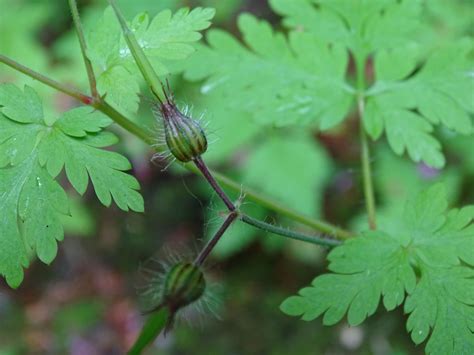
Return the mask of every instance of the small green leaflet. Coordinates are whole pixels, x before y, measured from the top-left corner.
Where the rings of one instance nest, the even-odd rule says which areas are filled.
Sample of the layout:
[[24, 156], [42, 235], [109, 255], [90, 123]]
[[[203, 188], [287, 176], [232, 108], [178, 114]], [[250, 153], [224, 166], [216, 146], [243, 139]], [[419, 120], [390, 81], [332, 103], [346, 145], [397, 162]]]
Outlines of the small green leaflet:
[[336, 125], [344, 119], [353, 101], [352, 89], [345, 81], [345, 73], [347, 69], [348, 57], [345, 47], [337, 45], [331, 46], [321, 41], [313, 34], [296, 31], [290, 32], [288, 39], [280, 33], [275, 33], [267, 22], [259, 20], [248, 14], [239, 16], [238, 25], [244, 39], [245, 47], [227, 33], [219, 30], [210, 30], [207, 36], [208, 46], [198, 45], [198, 51], [186, 63], [185, 77], [190, 80], [208, 79], [202, 88], [202, 93], [217, 92], [223, 102], [229, 103], [233, 109], [243, 110], [251, 115], [260, 124], [275, 124], [280, 126], [298, 123], [305, 124], [317, 121], [321, 129], [327, 129]]
[[470, 114], [474, 113], [473, 86], [473, 74], [474, 66], [472, 61], [473, 41], [466, 40], [447, 46], [433, 53], [415, 75], [411, 75], [417, 66], [416, 48], [410, 47], [378, 52], [375, 58], [375, 69], [376, 83], [369, 89], [366, 110], [363, 118], [365, 129], [373, 139], [378, 139], [384, 130], [392, 150], [399, 155], [406, 150], [413, 161], [423, 161], [432, 167], [444, 167], [445, 160], [441, 150], [441, 144], [432, 136], [433, 125], [442, 125], [455, 132], [466, 135], [472, 134], [473, 128]]
[[67, 112], [51, 125], [45, 123], [41, 102], [35, 91], [27, 86], [22, 90], [11, 84], [1, 84], [0, 89], [0, 212], [0, 242], [2, 246], [0, 250], [0, 274], [4, 275], [10, 287], [17, 287], [23, 279], [23, 268], [27, 267], [33, 252], [45, 263], [51, 263], [57, 252], [57, 241], [63, 240], [64, 234], [60, 216], [70, 214], [68, 198], [64, 190], [54, 179], [64, 168], [69, 181], [81, 195], [86, 191], [90, 177], [98, 198], [104, 205], [110, 206], [112, 198], [122, 210], [143, 211], [143, 199], [138, 191], [139, 185], [134, 177], [125, 173], [131, 167], [127, 159], [116, 153], [101, 148], [109, 146], [117, 141], [116, 136], [101, 130], [112, 122], [107, 117], [86, 107], [77, 108]]
[[381, 297], [386, 310], [391, 310], [405, 302], [404, 309], [408, 314], [407, 329], [416, 345], [428, 339], [426, 350], [429, 354], [474, 354], [474, 230], [474, 205], [459, 209], [447, 210], [446, 193], [443, 184], [437, 184], [417, 195], [407, 203], [401, 223], [396, 223], [397, 227], [387, 232], [368, 232], [347, 242], [333, 250], [329, 255], [331, 273], [317, 277], [309, 287], [300, 290], [299, 295], [290, 297], [282, 303], [281, 308], [287, 315], [300, 316], [305, 320], [312, 320], [324, 313], [323, 324], [331, 325], [341, 320], [346, 312], [350, 326], [359, 324], [376, 311]]
[[[123, 37], [120, 27], [111, 8], [109, 6], [105, 11], [103, 17], [89, 33], [88, 38], [88, 56], [99, 71], [97, 82], [99, 92], [113, 105], [126, 112], [133, 113], [137, 111], [139, 100], [138, 96], [140, 75], [132, 56]], [[161, 11], [151, 21], [146, 13], [138, 14], [133, 20], [130, 27], [158, 75], [164, 75], [170, 72], [169, 66], [174, 62], [188, 57], [194, 50], [192, 43], [198, 41], [201, 37], [200, 31], [209, 27], [215, 12], [212, 8], [197, 8], [191, 11], [184, 7], [173, 14], [168, 10]]]

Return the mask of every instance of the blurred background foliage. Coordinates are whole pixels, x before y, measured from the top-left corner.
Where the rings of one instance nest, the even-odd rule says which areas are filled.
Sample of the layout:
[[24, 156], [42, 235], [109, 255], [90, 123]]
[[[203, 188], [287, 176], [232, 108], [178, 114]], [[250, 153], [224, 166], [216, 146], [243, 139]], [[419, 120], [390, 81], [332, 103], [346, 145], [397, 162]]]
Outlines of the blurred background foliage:
[[[72, 201], [72, 216], [65, 219], [67, 239], [61, 244], [58, 257], [50, 267], [36, 262], [26, 273], [25, 281], [18, 290], [12, 291], [0, 280], [0, 354], [121, 354], [131, 345], [143, 321], [135, 288], [139, 266], [151, 257], [168, 258], [162, 246], [174, 253], [193, 253], [219, 225], [224, 208], [202, 180], [173, 167], [163, 172], [163, 164], [150, 164], [151, 151], [135, 138], [116, 128], [122, 139], [117, 148], [131, 159], [146, 202], [146, 214], [123, 213], [116, 208], [104, 209], [91, 195], [81, 199], [69, 188]], [[415, 350], [404, 329], [404, 317], [400, 308], [389, 314], [381, 312], [359, 327], [350, 328], [342, 324], [332, 327], [322, 327], [319, 320], [309, 323], [289, 319], [277, 310], [281, 301], [325, 269], [325, 251], [317, 247], [294, 242], [288, 242], [237, 223], [224, 237], [216, 250], [208, 274], [221, 287], [219, 317], [190, 315], [189, 325], [181, 324], [165, 338], [160, 337], [149, 353], [182, 354], [414, 354], [423, 352], [421, 348]], [[305, 213], [357, 231], [366, 227], [360, 183], [358, 141], [354, 134], [357, 124], [353, 119], [329, 133], [322, 134], [299, 128], [272, 129], [270, 134], [252, 122], [247, 114], [223, 109], [225, 105], [214, 105], [212, 101], [220, 98], [202, 95], [198, 84], [185, 82], [178, 74], [170, 77], [178, 100], [193, 104], [195, 113], [204, 112], [213, 143], [205, 157], [214, 166], [246, 185], [256, 188]], [[87, 79], [66, 1], [34, 0], [0, 0], [0, 52], [62, 82], [87, 90]], [[448, 183], [452, 205], [457, 205], [474, 200], [474, 138], [457, 137], [441, 129], [437, 134], [444, 142], [448, 161], [446, 169], [438, 170], [397, 157], [382, 143], [376, 144], [373, 156], [380, 220], [383, 225], [399, 212], [407, 196], [431, 183], [442, 180]], [[163, 8], [177, 9], [183, 6], [211, 6], [217, 9], [213, 27], [223, 28], [237, 35], [236, 16], [246, 10], [278, 26], [279, 19], [264, 0], [116, 0], [128, 19], [145, 10], [153, 15]], [[472, 35], [474, 11], [470, 0], [431, 0], [426, 2], [425, 18], [432, 24], [431, 31], [422, 34], [427, 47], [434, 47], [464, 35]], [[0, 81], [32, 85], [44, 100], [46, 115], [61, 112], [77, 104], [73, 100], [1, 65]], [[79, 0], [82, 19], [87, 30], [101, 17], [106, 4], [104, 0]], [[244, 208], [253, 216], [284, 225], [292, 223], [246, 200]], [[132, 119], [155, 129], [148, 101], [144, 98], [139, 113]]]

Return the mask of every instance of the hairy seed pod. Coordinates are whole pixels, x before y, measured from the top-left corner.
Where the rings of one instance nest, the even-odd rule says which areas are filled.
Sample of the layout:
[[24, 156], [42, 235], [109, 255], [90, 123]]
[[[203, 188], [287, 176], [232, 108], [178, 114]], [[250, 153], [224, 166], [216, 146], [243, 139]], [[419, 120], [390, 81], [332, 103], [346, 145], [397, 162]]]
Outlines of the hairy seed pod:
[[167, 145], [173, 156], [178, 160], [182, 162], [187, 162], [202, 155], [207, 149], [207, 140], [203, 129], [197, 121], [184, 115], [175, 107], [167, 108], [166, 107], [167, 114], [164, 120], [165, 136]]
[[206, 286], [205, 279], [202, 270], [191, 263], [185, 262], [180, 262], [171, 267], [165, 277], [163, 291], [163, 303], [170, 309], [171, 313], [175, 313], [179, 309], [188, 305], [199, 299], [204, 293]]
[[154, 112], [159, 114], [163, 120], [164, 129], [166, 144], [172, 155], [178, 160], [182, 162], [188, 162], [198, 157], [206, 152], [208, 143], [205, 133], [199, 122], [183, 113], [179, 110], [174, 102], [171, 90], [167, 93], [163, 85], [163, 92], [165, 96], [164, 102], [159, 96], [156, 96], [159, 101], [159, 105], [155, 105]]

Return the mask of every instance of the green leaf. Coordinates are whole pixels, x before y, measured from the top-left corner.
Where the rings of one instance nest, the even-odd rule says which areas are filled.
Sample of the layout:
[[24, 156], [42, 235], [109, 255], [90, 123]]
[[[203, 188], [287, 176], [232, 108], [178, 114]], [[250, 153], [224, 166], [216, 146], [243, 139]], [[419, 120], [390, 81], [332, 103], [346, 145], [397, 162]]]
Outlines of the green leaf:
[[239, 16], [238, 25], [244, 39], [245, 47], [228, 34], [218, 30], [210, 30], [207, 36], [208, 46], [197, 46], [198, 50], [189, 60], [186, 66], [185, 77], [190, 80], [198, 80], [207, 79], [201, 90], [206, 94], [213, 92], [220, 97], [222, 101], [236, 110], [244, 111], [252, 116], [258, 123], [282, 125], [309, 123], [316, 121], [321, 129], [327, 129], [336, 125], [344, 119], [353, 102], [352, 89], [344, 80], [348, 59], [347, 53], [343, 47], [338, 45], [330, 46], [312, 34], [293, 30], [286, 39], [282, 34], [274, 32], [267, 22], [258, 20], [249, 14]]
[[350, 326], [359, 324], [375, 312], [382, 296], [387, 309], [391, 310], [402, 303], [404, 299], [405, 290], [413, 290], [416, 277], [408, 262], [408, 255], [403, 250], [399, 241], [392, 237], [384, 234], [376, 235], [369, 233], [346, 242], [343, 246], [335, 248], [329, 255], [330, 269], [334, 273], [321, 276], [314, 280], [311, 287], [300, 290], [299, 295], [290, 297], [282, 303], [281, 308], [283, 312], [294, 316], [301, 315], [303, 320], [312, 320], [324, 313], [324, 324], [331, 325], [339, 322], [347, 311]]
[[363, 234], [334, 249], [329, 255], [331, 273], [317, 277], [310, 287], [302, 289], [297, 296], [292, 296], [282, 303], [281, 309], [289, 315], [300, 316], [305, 320], [311, 320], [324, 313], [324, 324], [334, 324], [347, 313], [350, 325], [358, 324], [376, 311], [381, 296], [386, 310], [391, 310], [405, 301], [405, 311], [410, 313], [406, 328], [411, 331], [414, 342], [418, 344], [427, 339], [426, 351], [430, 354], [471, 354], [474, 350], [474, 344], [472, 335], [474, 314], [474, 230], [474, 206], [448, 210], [445, 190], [443, 184], [437, 184], [417, 195], [408, 202], [398, 228], [389, 234], [378, 231]]
[[[98, 79], [98, 90], [113, 105], [127, 112], [136, 112], [138, 108], [138, 96], [140, 75], [132, 56], [123, 37], [119, 24], [111, 8], [107, 7], [100, 21], [89, 31], [88, 38], [89, 47], [88, 56], [100, 72]], [[170, 10], [164, 10], [157, 14], [151, 21], [146, 13], [138, 14], [131, 23], [130, 27], [159, 76], [168, 74], [170, 70], [168, 66], [174, 62], [188, 57], [194, 50], [192, 43], [197, 41], [202, 37], [199, 32], [209, 27], [214, 14], [214, 9], [197, 7], [191, 11], [187, 8], [183, 8], [172, 14]]]
[[391, 106], [391, 100], [379, 98], [374, 100], [369, 101], [364, 117], [364, 126], [373, 139], [377, 139], [381, 134], [383, 129], [385, 130], [388, 142], [393, 151], [398, 155], [402, 155], [406, 149], [411, 159], [416, 162], [424, 161], [427, 164], [433, 167], [443, 167], [445, 163], [445, 159], [440, 150], [441, 146], [440, 142], [435, 138], [431, 134], [433, 130], [432, 126], [419, 115], [409, 110]]
[[106, 95], [105, 98], [108, 102], [112, 103], [128, 112], [137, 112], [139, 105], [139, 98], [137, 93], [139, 92], [139, 85], [134, 75], [124, 67], [120, 66], [114, 66], [102, 73], [97, 80], [97, 89], [102, 95]]
[[289, 137], [280, 135], [268, 138], [252, 151], [243, 169], [244, 173], [242, 178], [246, 185], [256, 188], [299, 210], [304, 213], [313, 216], [320, 216], [324, 189], [330, 177], [332, 167], [328, 155], [320, 145], [309, 134], [300, 134]]
[[43, 114], [41, 100], [33, 89], [26, 85], [23, 93], [16, 85], [8, 84], [2, 86], [2, 90], [0, 92], [0, 104], [2, 107], [2, 113], [14, 121], [21, 123], [37, 123], [41, 122], [43, 118]]
[[342, 44], [358, 56], [365, 56], [378, 50], [402, 46], [413, 41], [413, 33], [418, 31], [420, 26], [420, 17], [422, 1], [414, 0], [380, 0], [376, 1], [370, 0], [356, 0], [352, 1], [340, 0], [269, 0], [272, 8], [284, 17], [283, 24], [292, 29], [297, 29], [312, 33], [328, 42]]
[[[120, 209], [127, 211], [131, 210], [139, 212], [143, 212], [143, 199], [138, 191], [140, 185], [134, 177], [125, 173], [131, 166], [128, 160], [119, 154], [103, 149], [99, 149], [115, 143], [116, 137], [110, 133], [100, 132], [77, 137], [78, 132], [84, 134], [89, 130], [95, 131], [103, 125], [109, 125], [111, 121], [97, 112], [91, 113], [89, 108], [83, 107], [71, 111], [57, 120], [51, 131], [44, 137], [39, 149], [39, 157], [41, 164], [45, 166], [52, 176], [56, 177], [64, 166], [69, 181], [79, 194], [84, 194], [88, 185], [88, 177], [92, 182], [98, 199], [106, 206], [110, 206], [112, 198]], [[95, 120], [95, 126], [88, 123]]]
[[378, 139], [384, 129], [393, 152], [401, 155], [406, 149], [411, 159], [417, 162], [422, 161], [433, 167], [443, 167], [445, 162], [439, 141], [432, 136], [433, 125], [442, 125], [460, 134], [468, 135], [473, 133], [472, 117], [468, 116], [474, 112], [474, 100], [472, 100], [473, 68], [471, 57], [473, 47], [471, 40], [465, 40], [438, 50], [429, 58], [415, 75], [410, 76], [416, 66], [416, 52], [413, 47], [401, 48], [395, 51], [381, 51], [375, 57], [375, 74], [377, 81], [368, 92], [369, 96], [364, 117], [364, 127], [373, 139]]
[[100, 130], [111, 123], [109, 119], [89, 108], [83, 107], [69, 111], [51, 125], [47, 125], [43, 116], [41, 102], [34, 91], [26, 85], [24, 91], [11, 84], [1, 84], [0, 89], [0, 159], [0, 241], [2, 247], [0, 251], [0, 274], [4, 275], [8, 284], [12, 287], [17, 287], [23, 279], [23, 268], [28, 267], [30, 257], [36, 254], [43, 263], [50, 263], [57, 255], [57, 241], [63, 240], [64, 234], [62, 218], [70, 213], [68, 198], [64, 190], [54, 179], [61, 171], [64, 165], [71, 183], [84, 193], [89, 175], [99, 198], [106, 205], [110, 204], [112, 195], [118, 206], [123, 209], [143, 210], [143, 200], [138, 191], [139, 186], [135, 178], [122, 172], [130, 168], [128, 161], [119, 154], [98, 148], [107, 146], [116, 141], [116, 137]]
[[[0, 240], [2, 247], [0, 251], [0, 274], [4, 275], [10, 287], [18, 287], [23, 278], [23, 267], [28, 267], [30, 254], [34, 250], [42, 262], [49, 263], [55, 258], [57, 250], [56, 241], [63, 239], [63, 229], [59, 220], [60, 216], [69, 213], [68, 202], [64, 191], [39, 164], [35, 147], [29, 143], [30, 138], [34, 144], [40, 130], [25, 130], [25, 135], [12, 136], [10, 140], [0, 144], [0, 155], [9, 154], [10, 150], [16, 146], [21, 150], [24, 143], [29, 147], [22, 156], [22, 160], [11, 160], [9, 164], [0, 170], [0, 209], [2, 213], [0, 217]], [[4, 128], [4, 123], [10, 121], [0, 113], [0, 129]], [[20, 126], [26, 125], [16, 124]]]
[[413, 293], [407, 297], [405, 304], [405, 312], [410, 313], [407, 323], [407, 329], [411, 334], [412, 340], [417, 344], [423, 342], [429, 335], [432, 328], [430, 337], [425, 351], [430, 354], [472, 354], [474, 350], [474, 338], [473, 334], [474, 316], [474, 269], [460, 266], [449, 269], [427, 269], [422, 273], [422, 277]]
[[58, 183], [48, 174], [46, 170], [40, 167], [36, 160], [22, 188], [18, 203], [18, 215], [22, 222], [22, 235], [24, 236], [26, 244], [31, 250], [35, 250], [38, 257], [41, 261], [47, 264], [51, 263], [54, 259], [57, 253], [57, 241], [61, 241], [64, 236], [64, 232], [60, 216], [69, 214], [69, 204], [66, 193]]

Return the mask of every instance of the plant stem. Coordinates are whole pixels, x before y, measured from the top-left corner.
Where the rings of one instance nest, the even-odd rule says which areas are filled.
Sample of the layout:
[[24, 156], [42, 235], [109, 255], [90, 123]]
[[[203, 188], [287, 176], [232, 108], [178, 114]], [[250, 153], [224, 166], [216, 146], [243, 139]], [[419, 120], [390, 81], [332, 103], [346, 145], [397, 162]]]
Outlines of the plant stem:
[[37, 72], [1, 54], [0, 55], [0, 62], [5, 64], [10, 67], [28, 76], [41, 82], [46, 85], [74, 98], [87, 105], [91, 105], [94, 101], [93, 98], [79, 91], [64, 85]]
[[[243, 192], [260, 205], [286, 216], [296, 221], [313, 228], [314, 229], [335, 237], [342, 240], [352, 237], [350, 233], [328, 223], [321, 221], [315, 220], [297, 213], [290, 209], [285, 207], [279, 203], [268, 198], [253, 190], [246, 188]], [[242, 187], [225, 176], [208, 169], [202, 158], [198, 158], [194, 162], [198, 169], [216, 192], [229, 210], [230, 211], [237, 209], [225, 192], [221, 188], [217, 181], [219, 181], [234, 190], [237, 190]]]
[[237, 211], [231, 211], [228, 215], [224, 222], [218, 230], [201, 251], [194, 261], [194, 265], [198, 267], [202, 265], [210, 253], [219, 241], [225, 232], [235, 220], [239, 215]]
[[[368, 220], [370, 229], [375, 230], [376, 228], [376, 213], [374, 191], [372, 177], [372, 171], [370, 161], [370, 153], [368, 139], [363, 126], [362, 122], [360, 122], [361, 155], [362, 169], [364, 190], [365, 198], [366, 208], [368, 215]], [[358, 100], [359, 113], [359, 117], [363, 117], [364, 103], [363, 98]]]
[[161, 332], [167, 324], [168, 317], [170, 316], [169, 311], [165, 306], [158, 311], [150, 315], [147, 319], [137, 339], [131, 349], [126, 353], [129, 355], [137, 355], [141, 354], [146, 347], [153, 342], [153, 341]]
[[200, 156], [193, 161], [196, 166], [201, 172], [202, 174], [211, 186], [216, 192], [224, 203], [229, 211], [232, 212], [236, 210], [236, 208], [234, 204], [227, 195], [222, 189], [209, 170], [204, 162]]
[[329, 247], [334, 247], [340, 245], [341, 241], [333, 239], [326, 238], [318, 236], [313, 236], [300, 233], [273, 225], [256, 219], [252, 217], [245, 214], [240, 214], [239, 217], [241, 221], [262, 230], [275, 234], [288, 238], [296, 240]]
[[[55, 81], [31, 69], [26, 67], [7, 57], [0, 54], [0, 63], [3, 63], [20, 72], [74, 98], [83, 103], [91, 106], [95, 108], [108, 116], [123, 128], [136, 136], [148, 144], [154, 144], [155, 140], [152, 135], [147, 133], [145, 129], [139, 126], [102, 100], [98, 101], [89, 96]], [[210, 170], [209, 171], [217, 182], [235, 191], [241, 191], [247, 197], [260, 205], [287, 217], [311, 228], [339, 239], [348, 239], [353, 235], [349, 232], [326, 222], [317, 220], [295, 211], [268, 197], [255, 190], [248, 188], [242, 188], [241, 184], [220, 173]], [[181, 165], [186, 169], [197, 174], [201, 172], [195, 165], [190, 163]]]
[[363, 121], [365, 106], [364, 89], [365, 91], [365, 75], [366, 55], [355, 55], [356, 73], [356, 79], [358, 92], [357, 99], [357, 103], [360, 132], [361, 154], [361, 160], [363, 184], [366, 208], [368, 216], [368, 221], [370, 229], [375, 230], [376, 228], [376, 212], [374, 190], [370, 157], [369, 141], [363, 125]]
[[153, 94], [162, 101], [164, 101], [165, 97], [162, 87], [161, 82], [158, 77], [151, 64], [134, 35], [127, 25], [126, 21], [122, 14], [113, 0], [109, 0], [109, 3], [114, 11], [122, 29], [123, 34], [131, 53], [134, 58], [137, 65], [145, 80], [148, 84]]
[[86, 69], [90, 87], [91, 94], [94, 99], [99, 99], [99, 93], [98, 95], [96, 80], [91, 61], [90, 60], [87, 55], [87, 46], [77, 6], [76, 0], [68, 0], [73, 20], [76, 30], [79, 42], [82, 55]]
[[313, 229], [337, 238], [343, 240], [350, 238], [352, 235], [350, 232], [326, 222], [314, 219], [298, 212], [282, 204], [278, 201], [248, 187], [242, 188], [242, 185], [222, 174], [210, 169], [211, 173], [216, 180], [224, 186], [236, 191], [241, 190], [243, 195], [244, 195], [261, 206], [285, 216], [293, 220], [309, 227]]
[[122, 114], [106, 102], [102, 100], [100, 102], [94, 105], [95, 108], [103, 113], [112, 119], [116, 123], [129, 132], [136, 136], [143, 141], [149, 145], [152, 145], [156, 143], [156, 141], [151, 135], [147, 133], [145, 129], [127, 118]]

